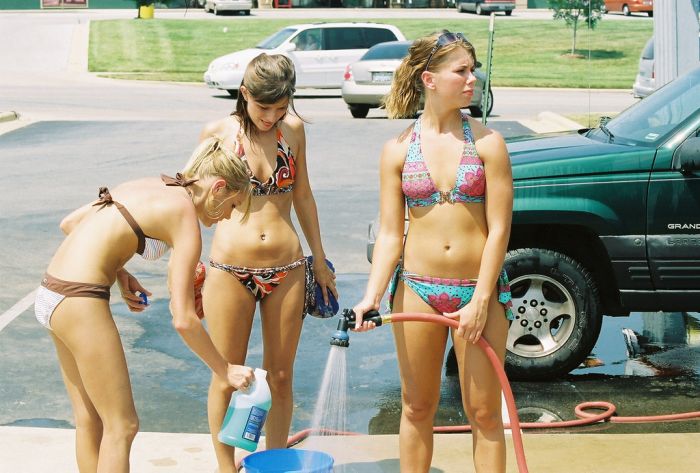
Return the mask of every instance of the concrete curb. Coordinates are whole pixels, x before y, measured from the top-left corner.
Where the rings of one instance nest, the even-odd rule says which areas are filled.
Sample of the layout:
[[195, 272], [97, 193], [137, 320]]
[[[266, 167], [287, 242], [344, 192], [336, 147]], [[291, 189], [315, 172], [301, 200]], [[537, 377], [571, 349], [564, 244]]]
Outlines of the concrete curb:
[[17, 112], [13, 111], [9, 111], [7, 112], [0, 112], [0, 122], [7, 122], [11, 121], [18, 120], [20, 116]]

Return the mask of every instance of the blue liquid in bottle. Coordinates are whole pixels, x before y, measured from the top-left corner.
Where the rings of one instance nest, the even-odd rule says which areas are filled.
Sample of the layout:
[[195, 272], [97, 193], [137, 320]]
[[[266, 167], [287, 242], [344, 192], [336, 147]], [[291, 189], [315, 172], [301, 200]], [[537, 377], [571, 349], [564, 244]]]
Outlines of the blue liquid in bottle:
[[235, 391], [232, 396], [217, 440], [230, 446], [242, 448], [253, 453], [257, 448], [260, 434], [271, 405], [271, 394], [266, 379], [267, 371], [260, 369], [254, 369], [255, 378], [250, 388], [246, 391]]

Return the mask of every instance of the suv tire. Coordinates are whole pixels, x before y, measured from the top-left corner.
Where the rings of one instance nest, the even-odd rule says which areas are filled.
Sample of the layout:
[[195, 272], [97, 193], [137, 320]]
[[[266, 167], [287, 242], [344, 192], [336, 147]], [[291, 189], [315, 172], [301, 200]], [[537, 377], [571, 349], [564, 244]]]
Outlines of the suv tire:
[[511, 322], [507, 341], [506, 368], [509, 378], [534, 380], [548, 379], [564, 375], [578, 366], [588, 356], [596, 342], [601, 328], [602, 317], [598, 289], [588, 270], [577, 261], [562, 253], [546, 249], [528, 248], [510, 251], [506, 256], [505, 267], [510, 280], [515, 320]]

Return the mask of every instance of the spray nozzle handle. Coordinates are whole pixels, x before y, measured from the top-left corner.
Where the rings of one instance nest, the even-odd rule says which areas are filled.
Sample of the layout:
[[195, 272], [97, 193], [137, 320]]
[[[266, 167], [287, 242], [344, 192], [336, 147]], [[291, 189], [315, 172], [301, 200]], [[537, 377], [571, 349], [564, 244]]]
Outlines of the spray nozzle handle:
[[[376, 310], [371, 310], [364, 313], [363, 317], [363, 321], [372, 321], [378, 326], [382, 326], [382, 319], [380, 313]], [[351, 309], [343, 309], [342, 316], [347, 323], [348, 328], [355, 328], [356, 324], [356, 316], [355, 312]]]

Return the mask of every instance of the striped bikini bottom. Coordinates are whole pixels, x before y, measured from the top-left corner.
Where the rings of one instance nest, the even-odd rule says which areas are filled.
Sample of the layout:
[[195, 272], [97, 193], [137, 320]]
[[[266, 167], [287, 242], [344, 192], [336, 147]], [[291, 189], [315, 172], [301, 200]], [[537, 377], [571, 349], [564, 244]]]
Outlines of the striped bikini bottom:
[[65, 298], [72, 297], [83, 297], [103, 299], [109, 301], [110, 297], [110, 286], [61, 280], [45, 273], [40, 286], [35, 297], [35, 315], [40, 324], [51, 331], [50, 320], [56, 308]]

